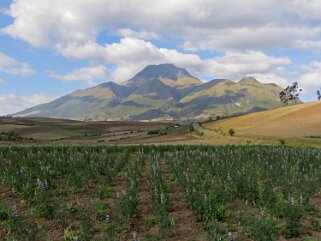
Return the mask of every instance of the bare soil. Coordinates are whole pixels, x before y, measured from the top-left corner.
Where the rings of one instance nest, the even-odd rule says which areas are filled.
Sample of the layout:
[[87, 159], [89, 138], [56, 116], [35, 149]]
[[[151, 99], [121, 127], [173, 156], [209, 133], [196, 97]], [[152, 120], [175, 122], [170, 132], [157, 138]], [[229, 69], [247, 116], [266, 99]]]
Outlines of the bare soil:
[[207, 235], [205, 231], [202, 227], [202, 224], [197, 222], [194, 218], [192, 211], [189, 208], [186, 202], [183, 194], [180, 190], [178, 186], [173, 180], [169, 171], [164, 162], [162, 162], [161, 166], [165, 183], [169, 190], [169, 201], [171, 206], [169, 214], [175, 220], [176, 226], [172, 229], [174, 230], [173, 234], [169, 237], [164, 240], [169, 241], [175, 241], [179, 240], [181, 241], [188, 240], [203, 241], [207, 240]]
[[130, 240], [132, 233], [135, 232], [137, 233], [139, 240], [148, 241], [150, 237], [155, 237], [159, 232], [159, 228], [157, 224], [151, 227], [146, 226], [144, 222], [144, 218], [151, 216], [155, 216], [155, 211], [152, 206], [152, 202], [150, 198], [150, 194], [148, 182], [148, 177], [147, 173], [146, 166], [143, 166], [141, 174], [141, 178], [140, 180], [138, 193], [139, 201], [136, 214], [133, 219], [130, 230], [124, 236], [122, 240]]

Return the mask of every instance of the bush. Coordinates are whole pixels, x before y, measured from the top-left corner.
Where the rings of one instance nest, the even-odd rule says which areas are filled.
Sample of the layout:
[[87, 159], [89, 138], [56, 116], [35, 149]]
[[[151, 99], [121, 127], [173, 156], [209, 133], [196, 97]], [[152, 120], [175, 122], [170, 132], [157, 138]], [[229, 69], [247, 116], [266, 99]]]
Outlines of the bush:
[[150, 130], [150, 132], [149, 130], [147, 134], [150, 135], [154, 135], [159, 134], [160, 131], [158, 130]]
[[283, 147], [286, 143], [284, 139], [279, 139], [279, 142]]
[[229, 134], [230, 136], [234, 136], [235, 132], [236, 131], [232, 128], [229, 129]]

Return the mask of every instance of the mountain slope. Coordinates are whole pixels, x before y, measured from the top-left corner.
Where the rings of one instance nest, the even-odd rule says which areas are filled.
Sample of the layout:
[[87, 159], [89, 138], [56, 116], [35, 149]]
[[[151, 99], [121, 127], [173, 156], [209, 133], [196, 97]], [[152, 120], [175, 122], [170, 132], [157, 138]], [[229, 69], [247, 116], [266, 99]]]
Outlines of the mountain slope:
[[321, 102], [310, 103], [284, 107], [274, 109], [231, 118], [205, 124], [204, 127], [209, 129], [216, 130], [222, 129], [222, 130], [227, 132], [229, 128], [235, 128], [236, 133], [267, 136], [286, 136], [290, 137], [295, 136], [321, 136]]
[[96, 120], [130, 120], [187, 121], [204, 120], [216, 115], [225, 116], [237, 113], [243, 113], [275, 107], [279, 105], [278, 93], [280, 92], [281, 88], [273, 84], [263, 84], [251, 77], [245, 78], [238, 82], [234, 82], [229, 80], [215, 80], [205, 83], [189, 74], [185, 69], [179, 68], [171, 64], [162, 64], [160, 65], [149, 65], [131, 79], [123, 83], [117, 84], [112, 82], [104, 83], [94, 87], [83, 90], [79, 90], [55, 100], [49, 103], [34, 107], [18, 113], [14, 116], [27, 116], [63, 118], [81, 120], [90, 118]]
[[[194, 112], [200, 119], [204, 118], [211, 113], [215, 113], [221, 116], [226, 116], [237, 113], [243, 113], [276, 107], [280, 103], [277, 97], [282, 88], [268, 84], [262, 84], [252, 77], [247, 77], [238, 82], [234, 82], [229, 80], [213, 80], [197, 88], [188, 95], [181, 99], [180, 102], [186, 106], [186, 112]], [[199, 112], [200, 108], [203, 112]], [[207, 102], [206, 106], [203, 105]]]

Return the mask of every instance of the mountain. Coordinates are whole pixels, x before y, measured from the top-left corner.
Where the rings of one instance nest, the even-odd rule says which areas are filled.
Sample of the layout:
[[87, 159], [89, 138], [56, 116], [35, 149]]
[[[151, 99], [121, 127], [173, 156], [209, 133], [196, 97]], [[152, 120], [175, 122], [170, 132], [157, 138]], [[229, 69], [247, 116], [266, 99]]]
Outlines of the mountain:
[[49, 103], [36, 106], [15, 114], [17, 116], [49, 117], [82, 120], [86, 119], [103, 120], [178, 121], [186, 121], [205, 120], [216, 115], [222, 116], [226, 116], [238, 113], [245, 113], [272, 108], [280, 105], [278, 95], [282, 88], [274, 84], [265, 84], [261, 83], [252, 77], [247, 77], [237, 82], [225, 79], [216, 79], [205, 83], [193, 76], [185, 69], [176, 67], [172, 64], [162, 64], [160, 65], [149, 65], [131, 79], [122, 83], [107, 82], [94, 87], [83, 90], [78, 90], [70, 94], [57, 99]]
[[204, 127], [210, 130], [221, 130], [227, 134], [230, 128], [233, 128], [237, 134], [242, 135], [268, 136], [285, 137], [304, 137], [313, 136], [316, 138], [321, 138], [321, 102], [314, 102], [277, 108], [256, 113], [229, 118], [205, 124]]
[[190, 75], [188, 71], [184, 69], [176, 67], [172, 64], [162, 64], [160, 65], [149, 65], [142, 70], [142, 71], [137, 74], [133, 78], [126, 82], [126, 84], [131, 85], [136, 85], [140, 86], [145, 83], [157, 79], [165, 85], [176, 88], [186, 88], [194, 86], [201, 85], [202, 81]]

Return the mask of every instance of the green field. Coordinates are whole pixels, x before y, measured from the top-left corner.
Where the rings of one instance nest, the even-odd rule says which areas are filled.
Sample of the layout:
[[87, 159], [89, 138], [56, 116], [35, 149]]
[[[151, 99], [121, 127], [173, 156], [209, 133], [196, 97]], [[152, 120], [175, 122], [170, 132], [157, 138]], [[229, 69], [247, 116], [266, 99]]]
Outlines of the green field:
[[133, 235], [142, 241], [163, 240], [224, 240], [256, 240], [260, 241], [279, 240], [320, 240], [321, 234], [321, 150], [310, 148], [259, 146], [129, 146], [44, 146], [13, 147], [0, 147], [0, 240], [135, 240]]

